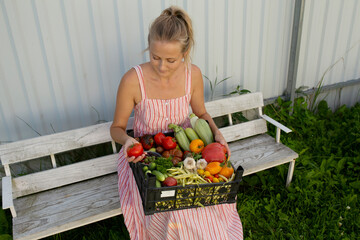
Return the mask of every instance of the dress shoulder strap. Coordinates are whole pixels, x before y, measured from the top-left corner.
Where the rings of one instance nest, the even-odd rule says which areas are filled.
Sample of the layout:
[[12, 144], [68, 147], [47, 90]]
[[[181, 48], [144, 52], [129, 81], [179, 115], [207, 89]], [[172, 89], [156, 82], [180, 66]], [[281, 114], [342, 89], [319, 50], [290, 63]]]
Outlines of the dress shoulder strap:
[[144, 81], [142, 69], [140, 65], [136, 65], [138, 66], [134, 66], [134, 68], [136, 71], [138, 78], [140, 86], [141, 93], [142, 97], [142, 99], [146, 99], [146, 94], [144, 85]]
[[191, 92], [191, 64], [189, 64], [189, 65], [186, 69], [185, 73], [186, 77], [186, 82], [185, 91], [186, 95], [189, 95]]

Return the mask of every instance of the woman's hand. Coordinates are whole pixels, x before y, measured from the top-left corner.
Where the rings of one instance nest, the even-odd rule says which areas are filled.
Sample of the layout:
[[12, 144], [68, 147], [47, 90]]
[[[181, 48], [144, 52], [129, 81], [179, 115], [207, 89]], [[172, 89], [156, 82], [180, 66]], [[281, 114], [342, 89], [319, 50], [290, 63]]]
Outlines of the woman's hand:
[[135, 138], [130, 137], [125, 141], [124, 148], [124, 153], [125, 157], [128, 161], [129, 162], [133, 162], [135, 163], [140, 161], [146, 156], [145, 152], [141, 155], [137, 157], [133, 156], [132, 157], [128, 157], [128, 156], [127, 152], [129, 147], [136, 143], [140, 143], [134, 139]]
[[229, 160], [231, 156], [231, 152], [227, 143], [225, 139], [221, 133], [220, 131], [217, 131], [214, 137], [215, 141], [223, 145], [223, 147], [224, 145], [227, 151], [228, 158]]

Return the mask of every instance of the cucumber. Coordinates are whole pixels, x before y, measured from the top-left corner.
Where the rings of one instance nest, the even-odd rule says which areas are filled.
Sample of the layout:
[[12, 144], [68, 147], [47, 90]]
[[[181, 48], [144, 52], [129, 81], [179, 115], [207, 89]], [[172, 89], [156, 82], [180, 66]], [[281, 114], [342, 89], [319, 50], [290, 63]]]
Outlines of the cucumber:
[[151, 162], [148, 166], [149, 170], [155, 170], [156, 166], [156, 163], [155, 162]]
[[153, 173], [149, 170], [147, 170], [144, 174], [147, 179], [148, 175], [146, 174], [151, 173]]
[[161, 187], [161, 182], [158, 180], [156, 180], [156, 187], [159, 187], [157, 188]]
[[161, 182], [165, 180], [165, 178], [164, 174], [163, 174], [160, 172], [156, 170], [153, 170], [151, 173], [157, 177], [155, 178]]

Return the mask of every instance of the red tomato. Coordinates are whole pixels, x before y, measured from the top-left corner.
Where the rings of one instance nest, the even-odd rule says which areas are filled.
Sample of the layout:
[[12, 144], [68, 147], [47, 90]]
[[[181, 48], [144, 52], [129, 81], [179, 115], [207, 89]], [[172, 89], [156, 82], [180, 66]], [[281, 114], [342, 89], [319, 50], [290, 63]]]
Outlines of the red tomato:
[[154, 139], [157, 145], [160, 146], [162, 145], [162, 141], [165, 137], [164, 133], [160, 132], [158, 133], [154, 136]]
[[133, 156], [137, 157], [142, 155], [143, 153], [143, 148], [141, 144], [139, 143], [135, 143], [129, 147], [127, 151], [128, 157], [132, 157]]
[[170, 150], [175, 148], [177, 145], [177, 144], [173, 137], [169, 136], [165, 137], [162, 141], [162, 145], [166, 150]]
[[225, 161], [226, 157], [226, 148], [222, 144], [215, 142], [210, 144], [209, 144], [205, 147], [201, 153], [203, 158], [209, 163], [210, 162], [219, 162], [221, 163]]

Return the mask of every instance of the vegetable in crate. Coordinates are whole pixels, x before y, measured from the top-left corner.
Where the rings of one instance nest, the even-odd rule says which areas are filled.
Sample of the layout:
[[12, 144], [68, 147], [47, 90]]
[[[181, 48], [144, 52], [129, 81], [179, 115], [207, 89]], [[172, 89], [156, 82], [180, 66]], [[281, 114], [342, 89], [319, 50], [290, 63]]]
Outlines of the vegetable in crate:
[[198, 118], [194, 113], [193, 113], [189, 115], [190, 119], [190, 124], [191, 122], [192, 127], [206, 146], [209, 144], [214, 142], [214, 137], [210, 127], [206, 120]]
[[162, 146], [165, 148], [163, 149], [170, 150], [176, 148], [177, 144], [171, 136], [169, 136], [165, 137], [162, 141]]
[[199, 137], [193, 128], [186, 128], [185, 131], [185, 133], [190, 141], [192, 141], [196, 139], [199, 139]]
[[156, 165], [156, 169], [161, 172], [161, 173], [166, 174], [168, 168], [169, 169], [173, 167], [173, 164], [170, 158], [158, 157], [155, 160]]
[[205, 159], [199, 159], [198, 161], [197, 159], [196, 165], [197, 169], [205, 169], [208, 163], [207, 162]]
[[179, 162], [181, 162], [182, 161], [183, 153], [180, 149], [175, 148], [173, 149], [164, 151], [162, 154], [162, 156], [166, 158], [170, 158], [174, 166], [177, 166]]
[[209, 162], [205, 168], [205, 171], [207, 171], [212, 175], [218, 174], [222, 169], [221, 165], [220, 167], [220, 162], [210, 162], [210, 164]]
[[230, 162], [227, 162], [222, 168], [220, 172], [218, 174], [223, 176], [227, 178], [228, 179], [233, 175], [234, 171], [233, 167], [232, 167]]
[[187, 137], [183, 128], [175, 124], [172, 124], [172, 123], [168, 125], [168, 128], [173, 130], [176, 138], [177, 142], [181, 148], [181, 149], [185, 151], [189, 151], [190, 149], [189, 147], [190, 143], [188, 138]]
[[147, 134], [141, 137], [140, 138], [140, 142], [145, 150], [147, 150], [151, 149], [154, 145], [154, 140], [152, 136], [153, 135]]
[[127, 154], [129, 158], [130, 157], [134, 156], [135, 158], [142, 155], [143, 153], [143, 148], [142, 144], [138, 143], [136, 143], [132, 144], [127, 150]]
[[162, 145], [162, 141], [166, 136], [165, 137], [164, 133], [160, 132], [158, 133], [154, 136], [155, 144], [156, 142], [157, 146], [161, 146]]
[[187, 170], [192, 171], [196, 171], [196, 160], [195, 162], [194, 158], [190, 157], [187, 157], [184, 161], [184, 168]]
[[216, 142], [210, 144], [205, 147], [204, 148], [201, 154], [202, 154], [202, 158], [204, 158], [208, 163], [213, 162], [219, 162], [221, 163], [225, 161], [226, 159], [226, 147], [221, 144]]
[[192, 140], [189, 147], [190, 147], [190, 151], [196, 153], [200, 153], [204, 148], [204, 142], [200, 139], [196, 139]]
[[168, 177], [161, 183], [165, 186], [177, 186], [177, 180], [173, 177], [169, 176], [171, 177]]

